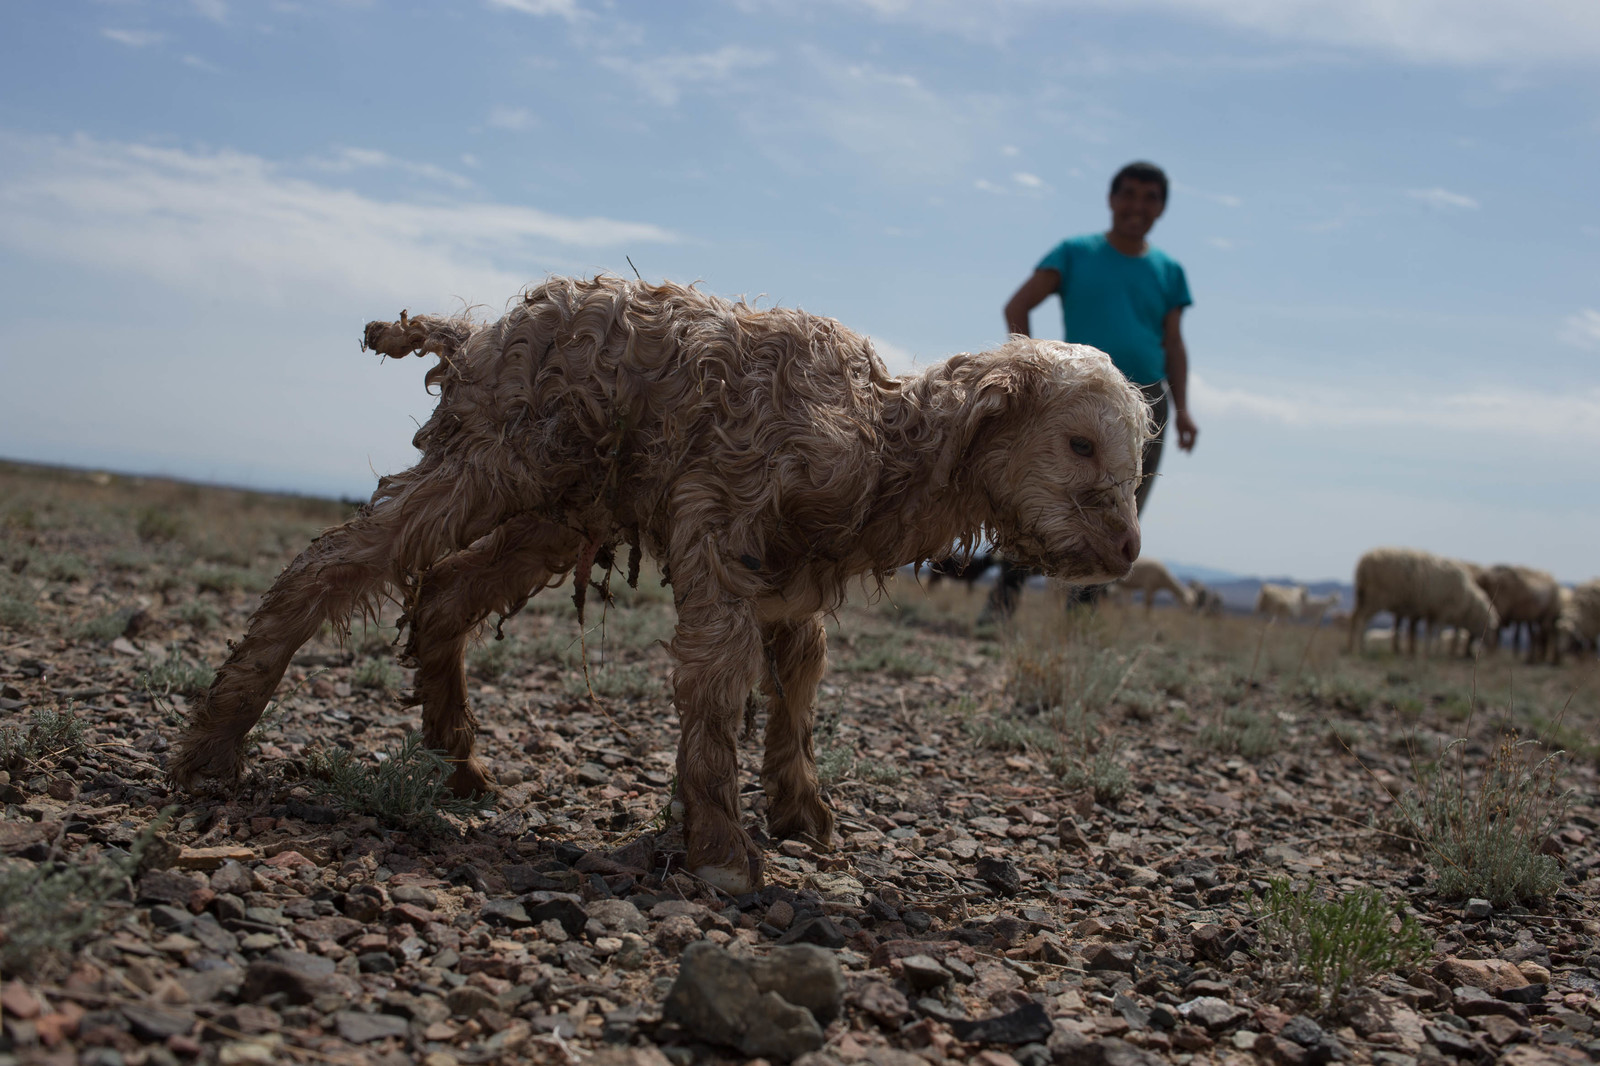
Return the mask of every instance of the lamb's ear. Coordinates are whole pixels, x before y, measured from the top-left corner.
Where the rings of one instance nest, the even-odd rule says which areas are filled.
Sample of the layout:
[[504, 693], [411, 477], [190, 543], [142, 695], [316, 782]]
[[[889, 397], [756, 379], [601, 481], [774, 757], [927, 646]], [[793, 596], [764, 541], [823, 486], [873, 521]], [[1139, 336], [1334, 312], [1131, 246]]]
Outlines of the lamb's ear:
[[942, 447], [933, 474], [933, 486], [940, 489], [947, 486], [957, 467], [965, 461], [973, 444], [987, 425], [1010, 409], [1019, 390], [1017, 377], [1004, 370], [992, 370], [983, 376], [951, 418], [950, 430]]

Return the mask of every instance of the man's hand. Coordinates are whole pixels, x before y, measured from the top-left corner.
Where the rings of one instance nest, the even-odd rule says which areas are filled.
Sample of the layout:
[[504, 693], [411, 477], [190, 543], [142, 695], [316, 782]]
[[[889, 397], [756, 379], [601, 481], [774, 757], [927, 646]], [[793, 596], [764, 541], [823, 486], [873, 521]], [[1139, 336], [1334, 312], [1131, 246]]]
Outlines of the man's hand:
[[1193, 450], [1198, 434], [1198, 427], [1186, 408], [1180, 408], [1175, 412], [1174, 421], [1178, 435], [1178, 447], [1185, 452]]

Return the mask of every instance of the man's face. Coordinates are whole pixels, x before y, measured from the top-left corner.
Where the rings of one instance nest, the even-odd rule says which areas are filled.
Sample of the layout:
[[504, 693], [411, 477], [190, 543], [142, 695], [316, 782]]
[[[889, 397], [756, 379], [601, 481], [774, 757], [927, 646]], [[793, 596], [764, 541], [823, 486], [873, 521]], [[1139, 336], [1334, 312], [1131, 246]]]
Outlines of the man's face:
[[1160, 184], [1154, 182], [1125, 178], [1119, 184], [1117, 190], [1108, 197], [1112, 215], [1112, 229], [1118, 236], [1134, 241], [1143, 241], [1164, 210], [1165, 204]]

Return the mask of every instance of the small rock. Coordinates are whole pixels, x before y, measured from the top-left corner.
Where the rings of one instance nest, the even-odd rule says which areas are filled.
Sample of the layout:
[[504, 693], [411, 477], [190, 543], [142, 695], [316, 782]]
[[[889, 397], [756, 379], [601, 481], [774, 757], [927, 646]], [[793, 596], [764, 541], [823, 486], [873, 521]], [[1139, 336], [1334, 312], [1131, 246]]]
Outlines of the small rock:
[[937, 960], [927, 955], [918, 954], [907, 956], [901, 959], [902, 972], [905, 980], [915, 993], [938, 988], [951, 981], [951, 972]]
[[1023, 1044], [1047, 1039], [1052, 1031], [1052, 1022], [1044, 1008], [1037, 1002], [1029, 1001], [1011, 1012], [983, 1019], [950, 1023], [952, 1032], [961, 1040], [976, 1043]]
[[803, 943], [814, 944], [823, 948], [836, 949], [843, 947], [847, 941], [845, 935], [832, 920], [826, 917], [819, 916], [807, 920], [791, 927], [777, 942], [781, 945]]
[[661, 921], [656, 930], [653, 942], [657, 949], [665, 955], [676, 956], [691, 943], [702, 938], [702, 931], [693, 919], [687, 915], [680, 914], [670, 916]]
[[473, 985], [463, 985], [450, 991], [444, 999], [452, 1014], [460, 1015], [469, 1018], [476, 1018], [483, 1010], [500, 1010], [501, 1002], [488, 992]]
[[1434, 970], [1434, 976], [1451, 987], [1466, 985], [1485, 989], [1496, 994], [1511, 988], [1523, 987], [1529, 983], [1515, 965], [1500, 959], [1470, 960], [1453, 957], [1446, 957], [1438, 963]]
[[1438, 1025], [1427, 1025], [1424, 1030], [1427, 1037], [1441, 1052], [1460, 1058], [1475, 1060], [1488, 1057], [1487, 1049], [1479, 1042], [1467, 1034], [1450, 1026]]
[[[255, 876], [243, 866], [235, 856], [230, 856], [225, 860], [220, 860], [210, 878], [210, 888], [219, 894], [229, 894], [241, 897], [255, 889]], [[206, 852], [245, 851], [248, 860], [255, 857], [245, 849], [215, 848], [217, 849], [192, 849]], [[179, 866], [184, 866], [181, 854]]]
[[709, 941], [696, 941], [683, 950], [679, 973], [663, 1005], [663, 1017], [708, 1042], [735, 1047], [745, 1055], [772, 1058], [786, 1062], [803, 1053], [819, 1049], [823, 1043], [823, 1031], [809, 1010], [789, 1003], [775, 992], [760, 992], [743, 963]]
[[194, 1015], [186, 1011], [180, 1012], [142, 1004], [126, 1004], [121, 1007], [122, 1013], [129, 1023], [131, 1031], [140, 1039], [147, 1042], [162, 1042], [175, 1035], [186, 1034], [192, 1030], [196, 1020]]
[[1234, 1026], [1249, 1016], [1249, 1011], [1214, 996], [1200, 996], [1179, 1005], [1176, 1009], [1181, 1016], [1204, 1025], [1206, 1029], [1214, 1032]]
[[1106, 970], [1133, 973], [1138, 951], [1136, 945], [1124, 943], [1096, 942], [1086, 946], [1083, 951], [1085, 965], [1092, 970]]
[[871, 981], [857, 988], [851, 997], [857, 1006], [887, 1028], [898, 1029], [910, 1013], [910, 1004], [904, 995], [897, 989], [882, 981]]
[[1312, 1019], [1302, 1014], [1294, 1016], [1283, 1026], [1278, 1035], [1304, 1047], [1313, 1047], [1323, 1042], [1325, 1035], [1321, 1027]]
[[568, 936], [576, 938], [582, 935], [589, 916], [575, 899], [563, 895], [530, 905], [524, 900], [525, 911], [533, 924], [538, 925], [550, 920], [558, 921]]
[[975, 866], [978, 879], [1002, 896], [1015, 896], [1021, 889], [1021, 880], [1020, 873], [1016, 865], [1010, 861], [983, 856], [976, 859]]
[[838, 1016], [842, 1008], [845, 986], [843, 974], [837, 958], [832, 952], [816, 946], [802, 944], [774, 948], [767, 957], [747, 960], [747, 969], [758, 991], [776, 993], [789, 1003], [808, 1009], [819, 1023], [826, 1024]]
[[534, 924], [532, 917], [528, 914], [522, 903], [516, 900], [492, 900], [484, 904], [479, 913], [479, 918], [492, 925], [499, 925], [515, 929], [528, 927]]
[[1476, 920], [1487, 919], [1493, 915], [1493, 905], [1486, 899], [1470, 898], [1463, 909], [1465, 917]]
[[409, 1024], [406, 1019], [388, 1014], [373, 1014], [351, 1011], [337, 1011], [334, 1016], [335, 1025], [340, 1036], [349, 1042], [359, 1044], [392, 1037], [405, 1037], [409, 1031]]

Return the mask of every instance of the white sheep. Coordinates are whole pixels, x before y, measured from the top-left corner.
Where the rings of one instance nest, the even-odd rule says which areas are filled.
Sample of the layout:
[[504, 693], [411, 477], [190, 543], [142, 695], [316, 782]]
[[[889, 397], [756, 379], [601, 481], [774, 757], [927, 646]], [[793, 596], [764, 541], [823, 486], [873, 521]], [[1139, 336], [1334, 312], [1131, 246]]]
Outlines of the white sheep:
[[1470, 654], [1473, 637], [1495, 631], [1500, 620], [1487, 595], [1475, 583], [1470, 572], [1461, 563], [1420, 550], [1397, 548], [1377, 548], [1362, 555], [1355, 570], [1355, 604], [1351, 617], [1348, 649], [1353, 653], [1367, 622], [1379, 611], [1389, 611], [1395, 618], [1392, 643], [1398, 655], [1401, 632], [1409, 626], [1409, 652], [1415, 656], [1418, 626], [1426, 623], [1432, 636], [1437, 637], [1447, 625], [1468, 632], [1467, 650]]
[[1255, 612], [1275, 618], [1279, 617], [1296, 618], [1300, 617], [1307, 598], [1306, 586], [1263, 583], [1260, 588], [1255, 607]]
[[1299, 614], [1300, 619], [1316, 621], [1319, 625], [1324, 619], [1329, 611], [1339, 606], [1341, 602], [1341, 595], [1336, 591], [1323, 596], [1314, 596], [1306, 595], [1303, 600]]
[[1145, 609], [1148, 613], [1153, 607], [1155, 595], [1161, 591], [1166, 591], [1185, 606], [1195, 607], [1195, 597], [1193, 592], [1178, 581], [1163, 563], [1155, 559], [1141, 557], [1135, 561], [1128, 575], [1114, 584], [1113, 589], [1118, 596], [1139, 592], [1143, 592]]
[[1600, 650], [1600, 579], [1595, 579], [1570, 589], [1561, 588], [1561, 611], [1558, 623], [1559, 639], [1569, 640], [1579, 653], [1592, 655]]
[[[1500, 617], [1500, 626], [1509, 628], [1512, 646], [1516, 646], [1519, 629], [1526, 631], [1529, 663], [1538, 662], [1548, 657], [1560, 664], [1560, 641], [1553, 639], [1560, 613], [1560, 586], [1550, 573], [1523, 566], [1500, 564], [1480, 570], [1476, 581], [1488, 596]], [[1492, 638], [1490, 647], [1498, 647], [1499, 635], [1497, 631]]]

